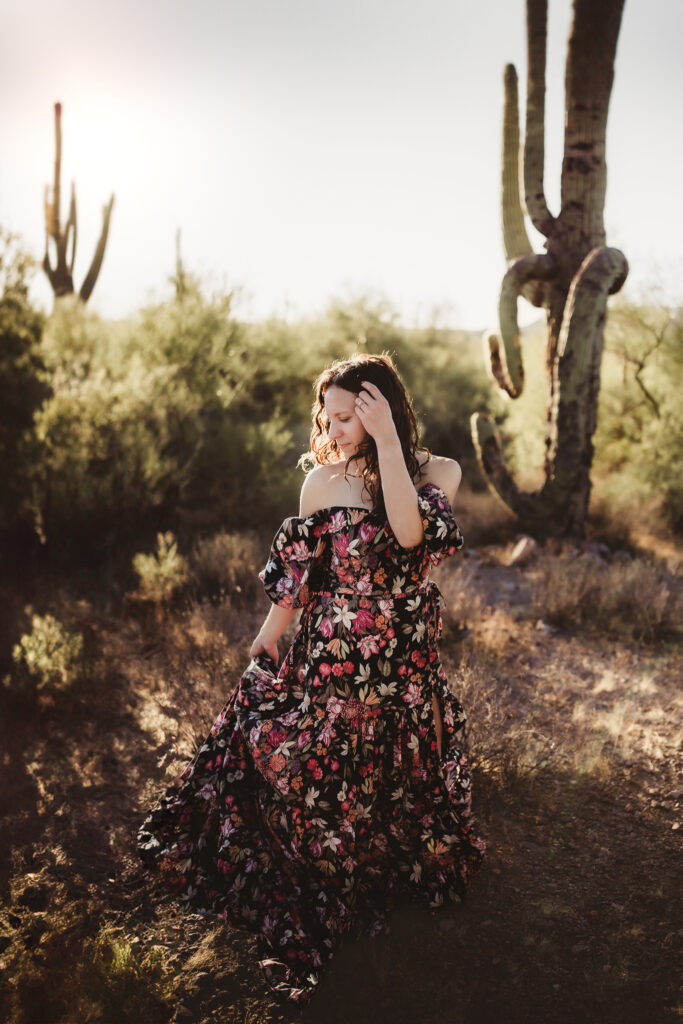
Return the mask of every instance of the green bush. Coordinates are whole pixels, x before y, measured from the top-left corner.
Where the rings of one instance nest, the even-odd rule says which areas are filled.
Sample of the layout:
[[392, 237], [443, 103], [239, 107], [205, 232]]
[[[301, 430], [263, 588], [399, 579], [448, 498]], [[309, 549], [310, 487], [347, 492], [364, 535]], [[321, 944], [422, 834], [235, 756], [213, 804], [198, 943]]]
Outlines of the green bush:
[[34, 614], [31, 620], [31, 632], [24, 634], [13, 648], [12, 656], [16, 667], [15, 678], [22, 688], [39, 690], [60, 690], [66, 688], [79, 674], [81, 657], [83, 650], [83, 638], [80, 633], [70, 631], [52, 615], [41, 616]]
[[138, 945], [138, 939], [129, 940], [120, 928], [104, 925], [95, 937], [86, 940], [81, 960], [75, 969], [67, 1019], [82, 1022], [88, 1021], [99, 1024], [151, 1024], [168, 1020], [172, 1007], [174, 985], [163, 946], [152, 945], [145, 949]]
[[594, 465], [597, 472], [608, 477], [606, 491], [619, 504], [641, 505], [644, 497], [658, 496], [671, 527], [683, 531], [683, 480], [680, 470], [680, 453], [683, 440], [683, 407], [680, 402], [678, 384], [683, 374], [683, 319], [680, 311], [671, 306], [639, 304], [624, 298], [612, 308], [606, 331], [598, 423], [594, 439], [595, 451]]
[[469, 336], [458, 332], [412, 331], [402, 328], [386, 305], [361, 299], [346, 305], [334, 302], [323, 316], [292, 325], [276, 320], [240, 325], [232, 317], [232, 294], [205, 297], [194, 282], [177, 298], [147, 309], [125, 322], [105, 323], [80, 303], [59, 304], [45, 330], [41, 350], [55, 390], [37, 416], [37, 434], [43, 450], [35, 490], [36, 505], [46, 536], [55, 542], [100, 545], [126, 535], [135, 536], [153, 526], [173, 529], [184, 542], [198, 530], [266, 528], [296, 510], [303, 476], [295, 463], [308, 446], [314, 378], [329, 362], [357, 351], [391, 351], [412, 395], [424, 430], [424, 442], [435, 451], [466, 461], [472, 456], [468, 419], [474, 407], [485, 407], [489, 389], [478, 347]]
[[50, 392], [43, 363], [40, 357], [39, 346], [44, 323], [44, 317], [30, 305], [28, 298], [28, 284], [35, 263], [23, 249], [18, 238], [0, 228], [0, 461], [3, 477], [0, 493], [0, 530], [7, 531], [19, 525], [32, 523], [31, 500], [34, 474], [40, 462], [40, 451], [34, 428], [34, 414]]
[[185, 558], [178, 552], [176, 539], [171, 531], [157, 534], [157, 553], [150, 555], [139, 553], [133, 557], [133, 566], [140, 579], [140, 596], [158, 603], [171, 600], [179, 590], [188, 582], [188, 567]]

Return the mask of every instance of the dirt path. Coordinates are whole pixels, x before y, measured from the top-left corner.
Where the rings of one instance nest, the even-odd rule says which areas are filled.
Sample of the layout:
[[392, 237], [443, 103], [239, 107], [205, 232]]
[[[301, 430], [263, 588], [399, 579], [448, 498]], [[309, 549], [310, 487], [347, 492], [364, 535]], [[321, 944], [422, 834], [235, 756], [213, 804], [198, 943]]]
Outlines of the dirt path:
[[263, 607], [240, 612], [204, 605], [160, 617], [99, 612], [96, 602], [63, 591], [58, 598], [87, 630], [90, 672], [62, 700], [18, 698], [5, 689], [0, 696], [2, 743], [0, 811], [6, 841], [0, 848], [0, 1017], [12, 1024], [68, 1024], [72, 1021], [154, 1022], [348, 1022], [490, 1021], [499, 1024], [674, 1022], [683, 918], [680, 905], [680, 712], [681, 647], [663, 643], [647, 646], [538, 625], [530, 607], [534, 567], [507, 567], [504, 549], [489, 545], [435, 575], [448, 603], [441, 648], [452, 685], [466, 708], [477, 820], [488, 845], [487, 859], [464, 905], [432, 912], [411, 904], [398, 908], [385, 938], [345, 937], [310, 1005], [302, 1010], [277, 1005], [268, 995], [255, 962], [256, 939], [186, 913], [136, 864], [133, 839], [143, 811], [171, 770], [190, 755], [239, 674]]

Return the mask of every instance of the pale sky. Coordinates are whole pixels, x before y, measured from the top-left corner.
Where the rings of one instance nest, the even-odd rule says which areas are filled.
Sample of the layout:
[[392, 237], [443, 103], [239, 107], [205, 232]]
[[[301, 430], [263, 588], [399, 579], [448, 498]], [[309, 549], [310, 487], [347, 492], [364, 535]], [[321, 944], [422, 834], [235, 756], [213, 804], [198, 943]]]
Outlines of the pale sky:
[[[75, 281], [78, 289], [88, 268], [101, 224], [101, 209], [112, 191], [116, 194], [107, 253], [90, 306], [105, 317], [118, 318], [170, 294], [167, 278], [174, 270], [176, 229], [181, 228], [184, 264], [215, 288], [242, 288], [237, 314], [249, 319], [316, 314], [332, 299], [365, 291], [388, 299], [406, 324], [431, 322], [476, 330], [495, 326], [499, 285], [505, 269], [500, 228], [500, 155], [504, 65], [512, 61], [518, 70], [523, 119], [526, 60], [524, 0], [140, 0], [102, 4], [93, 0], [15, 0], [0, 12], [0, 225], [20, 234], [39, 260], [44, 248], [43, 189], [51, 181], [54, 156], [53, 103], [63, 102], [62, 218], [72, 177], [76, 180], [79, 226]], [[605, 216], [608, 243], [622, 248], [631, 266], [630, 287], [655, 280], [679, 302], [683, 255], [682, 170], [683, 2], [671, 0], [626, 0], [618, 46], [607, 136], [608, 183]], [[546, 114], [546, 194], [552, 212], [557, 212], [562, 152], [564, 68], [571, 0], [550, 0]], [[50, 286], [40, 270], [31, 294], [48, 311], [52, 305]], [[520, 300], [520, 322], [537, 320], [539, 312]], [[542, 238], [529, 226], [531, 242], [542, 252]]]

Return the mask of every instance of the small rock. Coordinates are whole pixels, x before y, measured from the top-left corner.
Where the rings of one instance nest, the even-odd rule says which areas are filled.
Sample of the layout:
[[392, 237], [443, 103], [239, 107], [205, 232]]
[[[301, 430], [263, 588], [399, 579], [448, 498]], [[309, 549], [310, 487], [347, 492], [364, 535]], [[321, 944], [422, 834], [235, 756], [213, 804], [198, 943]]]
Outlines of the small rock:
[[46, 889], [42, 886], [34, 884], [29, 884], [19, 895], [16, 902], [33, 910], [44, 910], [48, 902], [48, 894]]
[[197, 987], [202, 990], [208, 987], [212, 987], [214, 983], [214, 977], [207, 971], [197, 973], [192, 980]]
[[587, 950], [587, 945], [585, 941], [581, 941], [570, 948], [573, 954], [577, 954]]
[[632, 561], [632, 557], [630, 553], [624, 550], [618, 550], [613, 555], [613, 561], [619, 563], [629, 563]]
[[509, 566], [516, 565], [521, 565], [527, 562], [538, 551], [538, 544], [531, 536], [523, 535], [515, 545], [507, 563]]
[[35, 915], [31, 923], [27, 933], [24, 937], [26, 948], [33, 949], [39, 942], [48, 927], [47, 923], [42, 916]]
[[558, 631], [557, 627], [551, 625], [545, 622], [541, 619], [538, 619], [536, 623], [535, 628], [544, 632], [548, 634], [553, 634]]

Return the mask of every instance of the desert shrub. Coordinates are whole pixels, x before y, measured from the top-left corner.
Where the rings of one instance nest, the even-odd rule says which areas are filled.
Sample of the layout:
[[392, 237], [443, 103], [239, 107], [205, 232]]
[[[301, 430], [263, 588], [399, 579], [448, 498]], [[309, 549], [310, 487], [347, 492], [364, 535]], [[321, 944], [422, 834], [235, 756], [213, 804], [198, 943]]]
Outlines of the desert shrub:
[[3, 481], [0, 491], [0, 527], [3, 531], [32, 522], [31, 499], [34, 472], [39, 460], [39, 445], [34, 428], [34, 414], [50, 392], [39, 348], [44, 322], [43, 315], [31, 307], [28, 297], [28, 285], [35, 263], [23, 249], [18, 237], [0, 229], [0, 461], [2, 465]]
[[671, 635], [679, 628], [683, 611], [683, 591], [680, 580], [664, 566], [638, 558], [607, 563], [601, 557], [588, 553], [582, 553], [573, 557], [560, 557], [548, 554], [539, 555], [534, 567], [533, 606], [535, 615], [560, 626], [588, 628], [616, 637], [653, 642]]
[[43, 616], [33, 614], [31, 621], [31, 632], [22, 635], [18, 643], [14, 645], [12, 655], [15, 666], [15, 680], [23, 689], [50, 690], [62, 690], [78, 676], [83, 648], [83, 638], [80, 633], [71, 631], [50, 614]]
[[103, 926], [95, 937], [85, 940], [82, 958], [76, 966], [71, 990], [69, 1020], [98, 1022], [98, 1024], [137, 1024], [141, 1021], [153, 1023], [168, 1020], [173, 990], [172, 976], [165, 962], [165, 950], [160, 946], [153, 945], [146, 949], [136, 945], [137, 939], [130, 941], [119, 927]]
[[213, 602], [219, 602], [227, 598], [234, 606], [239, 607], [253, 602], [262, 589], [257, 575], [265, 560], [261, 538], [253, 534], [220, 532], [211, 536], [197, 539], [189, 554], [189, 563], [196, 599], [207, 598]]
[[613, 498], [615, 505], [641, 505], [644, 496], [658, 495], [670, 525], [676, 530], [683, 531], [683, 482], [680, 471], [680, 452], [683, 441], [683, 413], [676, 385], [683, 371], [683, 321], [679, 310], [670, 305], [639, 302], [625, 298], [612, 307], [606, 330], [598, 424], [594, 440], [596, 472], [610, 477], [605, 495]]
[[43, 348], [56, 393], [40, 412], [38, 430], [44, 450], [36, 499], [46, 537], [72, 537], [81, 545], [135, 533], [145, 523], [198, 510], [209, 521], [253, 521], [255, 510], [268, 509], [281, 485], [277, 471], [292, 441], [277, 408], [258, 409], [249, 398], [250, 352], [238, 343], [241, 331], [230, 318], [229, 295], [206, 300], [192, 290], [182, 302], [170, 302], [145, 311], [123, 324], [106, 324], [79, 304], [60, 305], [49, 322]]
[[188, 581], [188, 568], [186, 560], [178, 551], [176, 539], [171, 531], [157, 534], [157, 551], [152, 554], [137, 553], [133, 558], [133, 566], [140, 580], [139, 591], [141, 597], [156, 603], [163, 603], [171, 600]]

